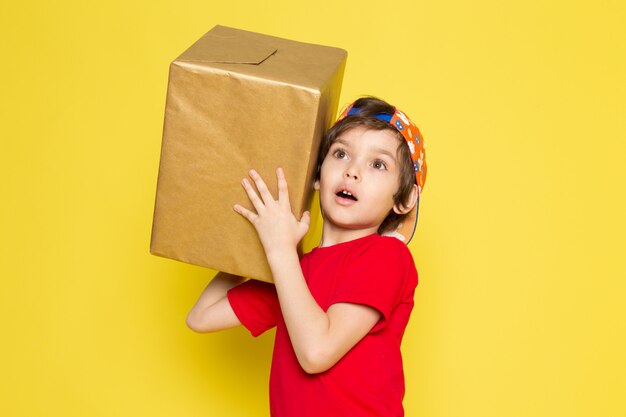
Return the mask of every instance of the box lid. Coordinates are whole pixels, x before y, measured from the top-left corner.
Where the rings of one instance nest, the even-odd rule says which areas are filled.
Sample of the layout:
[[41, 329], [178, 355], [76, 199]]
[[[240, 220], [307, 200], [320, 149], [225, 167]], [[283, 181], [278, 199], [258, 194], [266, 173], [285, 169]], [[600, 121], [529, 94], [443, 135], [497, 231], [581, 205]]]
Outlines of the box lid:
[[348, 53], [343, 49], [295, 41], [267, 35], [218, 25], [205, 34], [174, 61], [174, 65], [186, 67], [195, 72], [225, 72], [235, 76], [250, 77], [304, 88], [317, 93], [326, 88], [326, 83], [345, 62]]
[[246, 36], [249, 32], [242, 31], [238, 30], [227, 33], [215, 33], [214, 30], [207, 33], [177, 58], [177, 61], [194, 62], [221, 63], [259, 65], [278, 50], [276, 47], [268, 44], [267, 40], [256, 36]]

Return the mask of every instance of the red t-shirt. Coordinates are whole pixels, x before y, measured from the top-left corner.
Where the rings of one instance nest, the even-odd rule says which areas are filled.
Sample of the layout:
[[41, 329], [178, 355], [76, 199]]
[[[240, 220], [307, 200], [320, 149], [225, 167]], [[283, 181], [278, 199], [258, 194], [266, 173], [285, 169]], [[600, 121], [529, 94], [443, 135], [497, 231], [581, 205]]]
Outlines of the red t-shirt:
[[413, 305], [414, 290], [417, 284], [417, 274], [411, 254], [405, 244], [395, 238], [373, 234], [362, 238], [328, 247], [316, 248], [301, 258], [301, 267], [311, 293], [324, 312], [334, 303], [344, 302], [368, 305], [381, 312], [381, 319], [367, 335], [330, 369], [322, 373], [310, 375], [303, 371], [296, 358], [281, 311], [274, 285], [254, 280], [248, 281], [228, 291], [229, 302], [243, 325], [256, 337], [272, 327], [277, 326], [270, 378], [270, 408], [272, 417], [370, 417], [403, 416], [404, 378], [400, 345]]

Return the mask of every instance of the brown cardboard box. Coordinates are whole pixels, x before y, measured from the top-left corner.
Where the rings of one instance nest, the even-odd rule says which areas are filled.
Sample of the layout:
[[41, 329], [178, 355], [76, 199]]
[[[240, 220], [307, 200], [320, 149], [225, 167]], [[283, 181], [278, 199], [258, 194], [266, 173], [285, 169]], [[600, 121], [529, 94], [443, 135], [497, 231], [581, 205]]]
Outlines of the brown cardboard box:
[[288, 183], [292, 209], [298, 218], [309, 204], [316, 165], [317, 150], [322, 133], [331, 123], [336, 111], [347, 53], [341, 49], [303, 43], [220, 26], [216, 26], [176, 59], [170, 66], [162, 146], [150, 250], [153, 254], [252, 278], [271, 281], [271, 274], [260, 242], [252, 225], [231, 208], [236, 202], [253, 209], [240, 183], [252, 167], [259, 172], [276, 196], [275, 168], [284, 167]]

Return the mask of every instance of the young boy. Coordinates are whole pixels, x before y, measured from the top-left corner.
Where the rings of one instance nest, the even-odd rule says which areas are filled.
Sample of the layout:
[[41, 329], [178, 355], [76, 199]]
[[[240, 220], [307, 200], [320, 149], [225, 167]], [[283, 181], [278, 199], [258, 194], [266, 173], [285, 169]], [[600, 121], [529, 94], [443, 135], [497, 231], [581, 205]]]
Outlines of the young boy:
[[422, 137], [413, 123], [401, 112], [382, 100], [366, 97], [353, 103], [326, 134], [321, 144], [315, 188], [320, 194], [320, 202], [324, 221], [320, 245], [299, 259], [297, 246], [309, 228], [309, 213], [304, 213], [299, 221], [294, 217], [289, 204], [287, 184], [283, 171], [278, 168], [278, 200], [274, 199], [257, 172], [249, 171], [256, 190], [248, 179], [241, 181], [254, 207], [255, 213], [237, 204], [233, 209], [253, 224], [263, 245], [273, 275], [274, 285], [253, 280], [242, 283], [242, 278], [220, 273], [207, 286], [187, 318], [187, 325], [197, 332], [211, 332], [243, 324], [255, 337], [273, 327], [277, 326], [270, 381], [270, 408], [272, 417], [403, 416], [404, 381], [400, 345], [412, 308], [417, 275], [411, 254], [402, 240], [409, 240], [414, 230], [419, 199], [426, 175]]

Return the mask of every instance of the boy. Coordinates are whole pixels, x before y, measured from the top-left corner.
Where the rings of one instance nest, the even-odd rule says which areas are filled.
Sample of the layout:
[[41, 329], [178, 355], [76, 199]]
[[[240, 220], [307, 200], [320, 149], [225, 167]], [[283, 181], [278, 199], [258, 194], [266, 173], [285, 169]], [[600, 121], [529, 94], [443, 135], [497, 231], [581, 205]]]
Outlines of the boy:
[[315, 189], [319, 191], [324, 222], [320, 246], [299, 259], [296, 247], [309, 228], [309, 213], [305, 212], [298, 221], [290, 210], [286, 180], [282, 169], [277, 169], [278, 200], [274, 199], [257, 172], [249, 171], [256, 190], [247, 178], [241, 182], [255, 209], [255, 213], [237, 204], [233, 209], [253, 224], [263, 245], [274, 278], [274, 285], [251, 280], [241, 284], [242, 278], [219, 273], [208, 285], [187, 317], [188, 326], [197, 332], [211, 332], [243, 324], [255, 337], [273, 327], [277, 327], [270, 382], [270, 410], [273, 417], [403, 416], [404, 381], [400, 345], [412, 308], [417, 275], [411, 254], [401, 239], [411, 238], [415, 224], [418, 204], [426, 173], [422, 138], [417, 129], [404, 114], [382, 100], [366, 97], [353, 103], [325, 135], [320, 148]]

